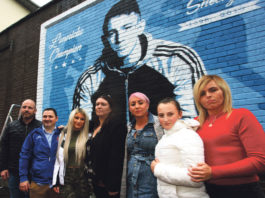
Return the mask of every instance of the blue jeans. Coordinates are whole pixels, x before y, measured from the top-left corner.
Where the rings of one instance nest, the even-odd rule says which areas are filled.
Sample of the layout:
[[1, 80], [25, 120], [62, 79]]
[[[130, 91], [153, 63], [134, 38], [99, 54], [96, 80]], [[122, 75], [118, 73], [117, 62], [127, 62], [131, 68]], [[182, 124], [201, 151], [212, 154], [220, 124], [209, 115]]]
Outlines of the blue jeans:
[[16, 176], [10, 172], [9, 173], [8, 185], [10, 194], [10, 198], [29, 198], [29, 197], [28, 193], [25, 193], [19, 190], [19, 182], [20, 184], [19, 176]]

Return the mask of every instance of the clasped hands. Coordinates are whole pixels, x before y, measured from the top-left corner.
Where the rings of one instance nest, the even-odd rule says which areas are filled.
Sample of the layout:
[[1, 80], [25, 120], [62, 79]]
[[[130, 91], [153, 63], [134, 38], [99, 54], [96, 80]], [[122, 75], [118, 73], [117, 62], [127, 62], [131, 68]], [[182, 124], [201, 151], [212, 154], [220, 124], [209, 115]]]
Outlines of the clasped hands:
[[[204, 163], [198, 163], [197, 166], [192, 166], [188, 168], [188, 174], [193, 182], [202, 182], [208, 180], [212, 177], [212, 169], [208, 164]], [[156, 159], [152, 161], [150, 167], [152, 172], [154, 173], [155, 166], [159, 163], [160, 163], [159, 159], [156, 158]]]

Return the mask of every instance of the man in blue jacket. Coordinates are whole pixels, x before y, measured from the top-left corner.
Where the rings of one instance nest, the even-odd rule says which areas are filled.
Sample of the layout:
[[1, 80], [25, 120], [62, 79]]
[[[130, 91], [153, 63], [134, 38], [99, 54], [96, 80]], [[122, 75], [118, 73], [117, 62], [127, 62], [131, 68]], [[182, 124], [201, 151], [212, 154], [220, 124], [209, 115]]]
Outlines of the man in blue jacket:
[[[21, 150], [19, 162], [20, 189], [20, 190], [26, 192], [30, 190], [30, 198], [50, 198], [59, 196], [49, 188], [49, 184], [51, 184], [58, 143], [59, 133], [60, 135], [60, 130], [55, 126], [58, 119], [56, 110], [52, 108], [48, 108], [43, 111], [42, 120], [42, 127], [34, 129], [26, 138]], [[31, 177], [31, 182], [29, 181], [29, 174]]]

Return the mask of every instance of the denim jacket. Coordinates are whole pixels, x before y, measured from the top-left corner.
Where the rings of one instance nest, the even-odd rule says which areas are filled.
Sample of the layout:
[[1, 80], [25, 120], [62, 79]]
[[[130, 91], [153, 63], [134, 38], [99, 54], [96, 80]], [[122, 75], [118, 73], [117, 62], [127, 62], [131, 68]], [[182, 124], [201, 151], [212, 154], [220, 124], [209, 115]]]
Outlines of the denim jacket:
[[[154, 153], [155, 147], [158, 141], [163, 135], [163, 131], [161, 127], [157, 118], [150, 113], [149, 114], [149, 119], [147, 125], [141, 130], [136, 131], [135, 129], [132, 129], [135, 123], [136, 122], [132, 122], [128, 127], [128, 134], [126, 140], [126, 150], [123, 174], [123, 177], [121, 193], [121, 197], [126, 197], [126, 192], [128, 198], [137, 197], [146, 197], [150, 198], [154, 197], [158, 197], [156, 187], [156, 179], [151, 171], [150, 166], [151, 161], [154, 159]], [[134, 133], [138, 133], [135, 139], [134, 137]]]

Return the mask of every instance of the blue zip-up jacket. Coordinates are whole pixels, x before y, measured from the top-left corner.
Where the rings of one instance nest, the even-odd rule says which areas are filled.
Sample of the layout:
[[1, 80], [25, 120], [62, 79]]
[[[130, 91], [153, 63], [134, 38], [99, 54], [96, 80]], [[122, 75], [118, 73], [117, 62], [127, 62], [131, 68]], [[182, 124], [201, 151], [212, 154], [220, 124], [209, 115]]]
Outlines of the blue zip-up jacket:
[[44, 184], [51, 184], [53, 175], [53, 171], [56, 158], [56, 154], [57, 150], [60, 131], [57, 127], [52, 137], [51, 148], [50, 148], [47, 140], [44, 133], [45, 133], [42, 127], [35, 129], [28, 135], [23, 144], [22, 149], [20, 153], [19, 166], [19, 170], [20, 182], [29, 181], [28, 175], [31, 175], [31, 180], [37, 183]]

